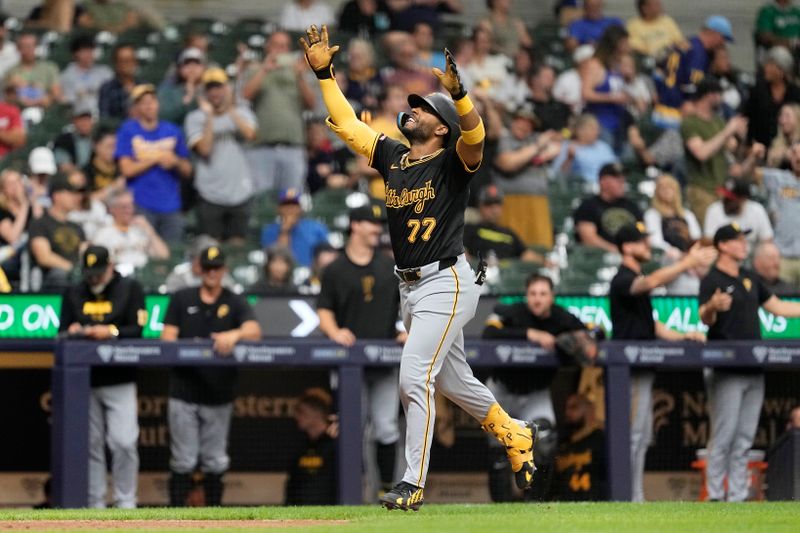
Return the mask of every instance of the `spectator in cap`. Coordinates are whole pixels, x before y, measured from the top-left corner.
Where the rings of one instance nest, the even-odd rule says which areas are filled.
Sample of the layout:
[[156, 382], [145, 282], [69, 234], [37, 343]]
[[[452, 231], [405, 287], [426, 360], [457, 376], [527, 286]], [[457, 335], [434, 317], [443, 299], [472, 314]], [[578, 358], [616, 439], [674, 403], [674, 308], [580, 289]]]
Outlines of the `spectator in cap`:
[[761, 282], [774, 294], [780, 297], [794, 296], [800, 293], [800, 287], [791, 284], [780, 278], [781, 260], [781, 252], [777, 245], [772, 242], [762, 242], [756, 248], [753, 255], [753, 268], [758, 275]]
[[38, 59], [36, 55], [36, 49], [38, 45], [38, 38], [36, 34], [28, 32], [23, 32], [17, 36], [16, 42], [20, 55], [20, 63], [9, 70], [4, 81], [9, 86], [15, 88], [17, 95], [17, 100], [21, 107], [39, 107], [46, 108], [53, 104], [61, 101], [62, 93], [59, 81], [59, 69], [53, 62]]
[[717, 115], [721, 105], [721, 88], [718, 82], [711, 78], [706, 78], [696, 85], [693, 112], [683, 119], [680, 128], [686, 151], [687, 197], [689, 207], [699, 220], [705, 220], [705, 215], [709, 205], [716, 201], [717, 188], [723, 185], [729, 174], [725, 151], [727, 142], [735, 136], [743, 138], [746, 133], [748, 121], [745, 117], [736, 115], [726, 123]]
[[137, 78], [138, 62], [136, 55], [136, 49], [132, 44], [120, 43], [113, 49], [112, 60], [115, 76], [100, 87], [98, 98], [99, 116], [104, 119], [113, 119], [121, 121], [127, 119], [130, 101], [129, 97], [132, 89], [141, 83]]
[[281, 296], [296, 295], [299, 291], [293, 281], [293, 277], [295, 266], [295, 261], [290, 250], [279, 246], [273, 246], [265, 251], [266, 256], [266, 260], [263, 267], [263, 276], [253, 285], [247, 291], [248, 294], [255, 294], [261, 296]]
[[604, 0], [584, 0], [583, 5], [583, 17], [574, 21], [568, 26], [567, 33], [564, 44], [568, 52], [574, 51], [579, 45], [586, 44], [594, 44], [598, 42], [605, 31], [612, 26], [618, 26], [623, 27], [624, 23], [619, 18], [606, 16], [604, 13]]
[[190, 112], [186, 118], [184, 127], [189, 148], [198, 155], [194, 183], [199, 195], [196, 211], [198, 220], [198, 231], [222, 241], [229, 241], [243, 246], [248, 230], [250, 203], [254, 187], [242, 142], [255, 139], [257, 122], [255, 116], [247, 106], [235, 104], [228, 78], [222, 69], [214, 67], [206, 70], [202, 77], [204, 95], [199, 98], [199, 109]]
[[51, 204], [49, 190], [49, 181], [52, 176], [56, 174], [57, 169], [53, 152], [50, 148], [43, 146], [34, 148], [30, 153], [28, 157], [28, 175], [32, 189], [33, 205], [33, 218], [38, 218], [42, 213], [42, 208], [48, 208]]
[[8, 39], [8, 30], [5, 25], [8, 16], [4, 14], [0, 14], [0, 79], [5, 79], [6, 73], [12, 68], [18, 64], [20, 60], [19, 52], [14, 42]]
[[303, 117], [304, 111], [313, 109], [317, 98], [306, 78], [307, 66], [304, 57], [293, 52], [291, 39], [288, 33], [276, 30], [266, 41], [264, 61], [249, 68], [243, 75], [242, 97], [251, 103], [258, 122], [256, 138], [248, 150], [248, 157], [251, 173], [255, 182], [256, 192], [286, 188], [304, 189], [307, 169], [305, 146], [305, 123]]
[[[192, 243], [188, 251], [187, 261], [175, 265], [165, 281], [164, 288], [167, 293], [173, 293], [184, 288], [200, 286], [202, 271], [200, 261], [200, 257], [203, 251], [212, 246], [219, 246], [220, 243], [215, 239], [206, 235], [198, 235]], [[226, 272], [222, 282], [224, 287], [233, 290], [236, 284], [228, 272]]]
[[81, 101], [72, 106], [72, 128], [67, 129], [54, 140], [53, 150], [59, 172], [69, 172], [82, 169], [89, 163], [93, 144], [92, 136], [94, 125], [93, 109], [87, 102]]
[[[135, 508], [136, 503], [139, 460], [137, 448], [139, 433], [137, 410], [136, 369], [131, 367], [96, 367], [91, 369], [89, 407], [89, 449], [88, 506], [94, 508], [105, 508], [108, 484], [106, 458], [106, 445], [111, 453], [114, 506], [118, 508]], [[59, 330], [73, 337], [99, 341], [139, 338], [147, 321], [143, 289], [137, 280], [123, 278], [116, 272], [108, 250], [102, 246], [89, 246], [82, 257], [82, 280], [68, 288], [63, 298]]]
[[276, 245], [289, 248], [300, 266], [310, 267], [315, 247], [322, 243], [326, 243], [328, 239], [328, 229], [324, 224], [304, 217], [303, 209], [300, 204], [300, 190], [293, 188], [280, 190], [278, 197], [278, 221], [264, 226], [261, 236], [261, 246], [266, 248]]
[[184, 220], [182, 212], [181, 180], [191, 178], [192, 168], [182, 130], [175, 124], [158, 119], [159, 102], [153, 85], [143, 84], [135, 87], [131, 92], [133, 117], [122, 124], [118, 132], [115, 154], [121, 174], [128, 180], [128, 185], [133, 191], [138, 211], [145, 216], [161, 237], [168, 242], [182, 240]]
[[555, 81], [552, 91], [553, 98], [558, 101], [569, 106], [573, 114], [578, 115], [583, 110], [584, 104], [581, 87], [581, 81], [584, 70], [588, 62], [594, 55], [595, 51], [594, 46], [588, 44], [577, 47], [572, 54], [572, 58], [574, 67], [565, 70], [558, 75]]
[[169, 259], [170, 251], [168, 247], [142, 215], [136, 215], [133, 195], [128, 189], [120, 189], [111, 193], [107, 199], [108, 209], [112, 219], [110, 223], [98, 229], [92, 240], [96, 243], [101, 243], [108, 248], [115, 263], [122, 274], [129, 275], [136, 269], [144, 267], [148, 262], [150, 258], [159, 259]]
[[4, 158], [11, 151], [24, 145], [27, 137], [24, 125], [19, 108], [12, 103], [0, 100], [0, 158]]
[[498, 260], [513, 259], [542, 263], [543, 259], [540, 255], [527, 247], [514, 230], [499, 224], [503, 211], [504, 193], [495, 185], [489, 185], [482, 188], [478, 196], [478, 208], [480, 219], [477, 223], [464, 225], [464, 246], [470, 257], [477, 258], [479, 253], [484, 259], [493, 254]]
[[49, 187], [52, 205], [41, 217], [32, 221], [29, 230], [31, 254], [34, 262], [43, 272], [43, 288], [47, 290], [62, 290], [67, 286], [70, 274], [78, 262], [86, 240], [83, 230], [78, 224], [68, 221], [69, 214], [79, 209], [81, 198], [81, 186], [73, 175], [72, 180], [66, 175], [59, 172], [50, 179]]
[[663, 67], [655, 77], [659, 103], [668, 108], [672, 108], [672, 113], [676, 113], [681, 109], [688, 106], [694, 91], [694, 85], [708, 73], [711, 61], [711, 55], [714, 50], [724, 47], [727, 42], [733, 42], [732, 28], [729, 20], [723, 16], [714, 15], [707, 18], [698, 33], [689, 39], [688, 46], [675, 46], [670, 50]]
[[685, 45], [686, 40], [673, 18], [664, 12], [662, 0], [636, 0], [638, 15], [627, 20], [626, 27], [629, 34], [631, 48], [637, 53], [659, 59], [666, 54], [669, 49], [676, 46]]
[[485, 18], [481, 19], [479, 24], [488, 27], [493, 35], [492, 50], [496, 53], [500, 53], [510, 57], [514, 56], [520, 49], [528, 50], [533, 48], [534, 42], [523, 21], [511, 13], [513, 6], [513, 0], [487, 0], [488, 13]]
[[611, 147], [608, 143], [600, 139], [600, 124], [592, 113], [584, 113], [576, 118], [571, 138], [560, 141], [560, 153], [552, 162], [551, 171], [557, 175], [566, 176], [581, 176], [588, 185], [597, 183], [600, 169], [609, 163], [613, 163], [618, 160]]
[[206, 67], [206, 56], [199, 48], [190, 47], [183, 50], [178, 57], [174, 80], [166, 81], [159, 86], [157, 95], [160, 103], [159, 119], [182, 125], [189, 112], [197, 109], [198, 99], [202, 94], [203, 86], [202, 77]]
[[784, 46], [793, 53], [797, 53], [800, 42], [800, 8], [793, 4], [791, 0], [775, 0], [764, 3], [756, 15], [754, 33], [758, 56], [775, 46]]
[[514, 110], [511, 126], [501, 135], [494, 160], [495, 173], [493, 181], [505, 196], [505, 208], [499, 222], [515, 231], [525, 243], [540, 245], [548, 248], [552, 247], [552, 230], [547, 193], [548, 183], [548, 164], [558, 155], [559, 143], [559, 133], [552, 131], [537, 134], [538, 119], [529, 103]]
[[800, 103], [800, 89], [794, 80], [795, 63], [790, 51], [782, 46], [775, 46], [768, 51], [762, 63], [762, 72], [743, 109], [743, 113], [749, 120], [748, 141], [768, 145], [777, 133], [779, 110], [784, 103]]
[[726, 181], [724, 185], [718, 188], [720, 199], [709, 206], [704, 221], [704, 235], [710, 239], [719, 228], [735, 222], [741, 227], [748, 230], [748, 240], [751, 246], [764, 242], [771, 242], [774, 236], [773, 229], [766, 211], [760, 203], [750, 200], [750, 185], [748, 181], [731, 179]]
[[60, 81], [63, 93], [63, 101], [75, 107], [86, 108], [95, 116], [98, 112], [98, 98], [100, 87], [115, 76], [113, 72], [107, 65], [99, 65], [95, 63], [95, 45], [93, 37], [86, 35], [79, 35], [72, 40], [70, 47], [72, 53], [73, 61], [61, 72]]
[[620, 228], [641, 222], [643, 217], [640, 209], [633, 201], [625, 197], [626, 182], [622, 168], [619, 164], [611, 163], [603, 166], [599, 173], [599, 193], [585, 199], [574, 212], [573, 217], [575, 224], [577, 241], [584, 246], [600, 249], [612, 253], [619, 253], [618, 247], [615, 243], [614, 237]]

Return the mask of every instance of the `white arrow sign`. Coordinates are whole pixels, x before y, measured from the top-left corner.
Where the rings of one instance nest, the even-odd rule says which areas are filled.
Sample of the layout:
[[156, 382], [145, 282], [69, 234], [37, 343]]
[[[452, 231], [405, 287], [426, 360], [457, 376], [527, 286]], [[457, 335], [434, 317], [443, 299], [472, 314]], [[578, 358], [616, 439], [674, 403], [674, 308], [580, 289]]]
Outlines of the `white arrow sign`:
[[291, 337], [307, 337], [319, 326], [319, 320], [316, 312], [305, 300], [290, 300], [288, 304], [302, 322], [291, 331]]

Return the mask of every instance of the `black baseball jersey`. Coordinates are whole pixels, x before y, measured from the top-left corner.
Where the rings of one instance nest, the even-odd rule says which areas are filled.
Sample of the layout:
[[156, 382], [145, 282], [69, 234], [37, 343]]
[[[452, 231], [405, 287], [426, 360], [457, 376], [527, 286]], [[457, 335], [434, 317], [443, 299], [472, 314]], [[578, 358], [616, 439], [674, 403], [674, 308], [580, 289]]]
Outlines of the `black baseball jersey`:
[[[524, 301], [509, 305], [498, 304], [487, 319], [482, 336], [486, 339], [510, 339], [527, 340], [527, 329], [541, 330], [556, 336], [562, 333], [584, 329], [584, 324], [576, 317], [559, 305], [553, 305], [549, 317], [538, 317], [532, 313]], [[496, 368], [491, 371], [491, 376], [502, 382], [509, 391], [516, 394], [523, 394], [548, 386], [556, 373], [556, 369], [539, 368], [535, 369], [513, 368]]]
[[[83, 281], [67, 289], [62, 300], [59, 331], [67, 331], [71, 324], [76, 323], [83, 325], [115, 325], [119, 331], [119, 338], [140, 338], [147, 319], [143, 287], [136, 280], [121, 277], [116, 271], [113, 278], [100, 294], [94, 294], [87, 283]], [[136, 369], [131, 367], [103, 368], [92, 368], [91, 379], [91, 387], [105, 386], [130, 382], [136, 380]]]
[[336, 441], [323, 433], [316, 441], [308, 439], [304, 449], [294, 459], [289, 469], [285, 493], [286, 505], [331, 505], [336, 504], [337, 492]]
[[469, 194], [469, 183], [476, 169], [469, 170], [461, 160], [454, 147], [443, 148], [414, 162], [408, 158], [409, 148], [401, 143], [382, 135], [377, 139], [370, 163], [384, 178], [388, 221], [395, 260], [399, 268], [417, 267], [443, 259], [460, 255], [464, 252], [463, 241], [464, 215]]
[[600, 429], [594, 429], [587, 433], [585, 429], [579, 431], [559, 446], [559, 450], [556, 460], [556, 487], [558, 499], [562, 501], [597, 501], [606, 499], [606, 474], [607, 470], [605, 462], [605, 433]]
[[466, 250], [473, 256], [477, 256], [479, 252], [483, 257], [487, 257], [493, 251], [498, 259], [519, 258], [526, 250], [525, 244], [515, 232], [509, 228], [486, 222], [481, 222], [477, 224], [466, 224], [464, 230], [464, 243]]
[[610, 313], [614, 339], [641, 340], [655, 340], [655, 322], [653, 318], [653, 310], [649, 292], [635, 295], [631, 293], [631, 287], [636, 278], [644, 274], [635, 272], [626, 266], [622, 264], [611, 282], [609, 292]]
[[[198, 338], [207, 339], [211, 333], [231, 330], [240, 327], [244, 322], [256, 319], [252, 309], [244, 298], [224, 288], [217, 301], [211, 304], [204, 303], [200, 297], [200, 288], [195, 287], [177, 291], [171, 298], [164, 320], [164, 325], [172, 325], [179, 328], [179, 338], [186, 339]], [[234, 396], [234, 390], [238, 369], [229, 367], [178, 367], [172, 369], [170, 381], [170, 396], [187, 402], [208, 405], [218, 405], [231, 402]]]
[[739, 276], [735, 278], [721, 271], [716, 266], [701, 280], [697, 306], [701, 306], [709, 300], [717, 288], [731, 295], [732, 299], [731, 310], [724, 312], [718, 312], [716, 321], [709, 329], [707, 335], [708, 340], [754, 340], [761, 339], [761, 332], [758, 311], [760, 306], [772, 296], [772, 292], [765, 286], [756, 273], [745, 269], [739, 269]]
[[318, 298], [317, 307], [333, 311], [338, 326], [351, 330], [357, 338], [371, 339], [380, 339], [393, 338], [396, 333], [396, 326], [399, 310], [399, 293], [397, 279], [393, 272], [394, 264], [385, 254], [375, 252], [371, 262], [363, 266], [353, 263], [345, 252], [324, 269], [321, 282], [321, 291]]

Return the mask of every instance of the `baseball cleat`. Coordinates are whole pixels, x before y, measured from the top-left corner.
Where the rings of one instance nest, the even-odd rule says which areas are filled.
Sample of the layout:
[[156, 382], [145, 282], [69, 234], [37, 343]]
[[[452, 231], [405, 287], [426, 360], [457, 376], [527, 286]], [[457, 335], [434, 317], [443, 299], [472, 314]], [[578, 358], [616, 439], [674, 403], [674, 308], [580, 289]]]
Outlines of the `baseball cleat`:
[[524, 490], [531, 486], [536, 469], [533, 458], [533, 447], [535, 443], [538, 431], [538, 425], [531, 421], [528, 421], [525, 426], [526, 435], [519, 435], [520, 438], [514, 439], [514, 444], [507, 446], [507, 451], [514, 473], [515, 483], [519, 489]]
[[380, 499], [382, 506], [389, 510], [399, 509], [406, 511], [410, 509], [414, 511], [418, 511], [424, 501], [423, 494], [423, 488], [411, 484], [406, 482], [401, 482], [392, 489], [384, 494]]

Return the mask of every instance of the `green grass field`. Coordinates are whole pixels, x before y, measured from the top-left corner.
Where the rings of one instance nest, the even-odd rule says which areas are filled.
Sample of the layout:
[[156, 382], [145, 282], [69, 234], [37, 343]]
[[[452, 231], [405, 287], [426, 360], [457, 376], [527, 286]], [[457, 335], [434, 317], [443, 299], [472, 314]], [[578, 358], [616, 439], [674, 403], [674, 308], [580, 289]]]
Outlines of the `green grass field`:
[[[621, 533], [631, 531], [662, 532], [795, 532], [800, 531], [800, 503], [756, 503], [736, 504], [688, 503], [651, 503], [647, 504], [607, 503], [570, 504], [566, 503], [471, 505], [443, 505], [427, 504], [417, 513], [397, 511], [390, 512], [373, 506], [346, 507], [274, 508], [154, 509], [93, 511], [81, 510], [49, 510], [45, 511], [13, 510], [0, 510], [0, 520], [162, 520], [166, 519], [241, 520], [244, 528], [247, 520], [346, 520], [346, 523], [320, 523], [311, 527], [262, 527], [243, 529], [175, 528], [161, 529], [156, 522], [145, 531], [263, 531], [364, 532], [385, 533], [468, 532], [537, 533], [547, 531], [562, 533], [576, 531]], [[134, 528], [125, 528], [124, 522], [115, 522], [113, 531], [138, 531]], [[58, 531], [44, 525], [36, 531]], [[0, 523], [0, 530], [7, 529]]]

